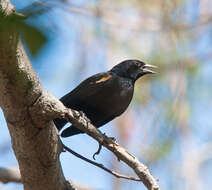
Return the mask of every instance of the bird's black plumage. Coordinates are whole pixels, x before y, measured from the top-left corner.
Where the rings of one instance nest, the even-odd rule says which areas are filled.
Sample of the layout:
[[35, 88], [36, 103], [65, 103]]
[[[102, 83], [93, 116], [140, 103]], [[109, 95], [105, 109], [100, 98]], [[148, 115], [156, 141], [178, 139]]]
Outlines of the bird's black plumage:
[[[155, 73], [147, 68], [156, 67], [154, 66], [148, 65], [138, 60], [127, 60], [120, 63], [107, 72], [103, 72], [92, 76], [85, 80], [81, 83], [72, 91], [61, 98], [60, 101], [67, 107], [75, 110], [84, 112], [94, 126], [99, 127], [114, 119], [115, 117], [119, 116], [126, 110], [132, 99], [134, 90], [134, 85], [136, 80], [142, 76], [146, 74]], [[80, 130], [73, 126], [70, 126], [62, 132], [62, 136], [65, 137], [71, 136], [77, 134], [82, 133]], [[54, 122], [59, 131], [67, 122], [62, 119], [55, 119]]]

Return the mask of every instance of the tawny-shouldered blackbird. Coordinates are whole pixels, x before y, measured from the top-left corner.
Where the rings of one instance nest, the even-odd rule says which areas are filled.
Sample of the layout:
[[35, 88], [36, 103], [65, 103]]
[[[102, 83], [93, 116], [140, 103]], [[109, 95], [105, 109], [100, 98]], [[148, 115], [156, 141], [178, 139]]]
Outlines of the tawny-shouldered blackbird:
[[[114, 119], [115, 117], [119, 116], [126, 110], [132, 99], [134, 90], [134, 85], [136, 80], [145, 75], [154, 73], [156, 73], [148, 68], [156, 68], [155, 66], [149, 65], [142, 62], [138, 60], [125, 60], [112, 68], [111, 70], [93, 75], [82, 82], [73, 90], [61, 98], [60, 101], [67, 107], [85, 113], [88, 118], [94, 126], [99, 127]], [[66, 137], [78, 134], [83, 132], [73, 126], [70, 126], [62, 132], [61, 136]], [[59, 130], [68, 122], [62, 119], [55, 119], [54, 122], [58, 129]]]

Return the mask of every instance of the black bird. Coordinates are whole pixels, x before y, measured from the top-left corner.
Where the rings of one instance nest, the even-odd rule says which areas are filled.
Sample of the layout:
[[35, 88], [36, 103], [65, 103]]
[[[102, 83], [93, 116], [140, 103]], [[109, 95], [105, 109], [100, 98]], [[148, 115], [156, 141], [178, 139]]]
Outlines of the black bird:
[[[61, 98], [60, 101], [67, 107], [85, 113], [88, 118], [94, 126], [99, 127], [114, 119], [115, 117], [119, 116], [126, 110], [132, 99], [134, 90], [134, 85], [136, 80], [145, 75], [154, 73], [156, 73], [148, 68], [156, 68], [156, 66], [149, 65], [142, 62], [138, 60], [125, 60], [112, 68], [111, 70], [93, 75], [82, 82], [73, 90]], [[78, 134], [83, 132], [73, 126], [70, 126], [62, 132], [61, 136], [66, 137]], [[59, 131], [67, 122], [62, 119], [55, 119], [54, 122]]]

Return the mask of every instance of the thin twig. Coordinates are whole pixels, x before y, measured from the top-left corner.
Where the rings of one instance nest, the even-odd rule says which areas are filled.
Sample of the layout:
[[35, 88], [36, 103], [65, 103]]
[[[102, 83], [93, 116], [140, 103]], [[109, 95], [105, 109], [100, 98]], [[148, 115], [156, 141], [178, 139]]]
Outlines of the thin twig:
[[70, 153], [79, 158], [87, 162], [100, 168], [113, 175], [118, 178], [120, 178], [136, 181], [142, 181], [138, 178], [137, 178], [130, 176], [126, 176], [118, 173], [107, 168], [102, 164], [95, 162], [79, 154], [72, 150], [61, 142], [65, 150], [66, 150]]

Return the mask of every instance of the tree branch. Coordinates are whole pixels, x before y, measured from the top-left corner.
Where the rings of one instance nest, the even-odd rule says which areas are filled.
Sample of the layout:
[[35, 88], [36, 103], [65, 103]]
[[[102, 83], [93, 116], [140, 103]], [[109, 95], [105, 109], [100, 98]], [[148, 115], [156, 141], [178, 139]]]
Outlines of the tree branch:
[[66, 113], [65, 111], [61, 116], [61, 118], [65, 119], [70, 122], [79, 129], [95, 139], [102, 145], [106, 147], [108, 149], [115, 154], [118, 160], [122, 160], [124, 162], [130, 167], [131, 167], [138, 176], [140, 179], [149, 190], [159, 190], [159, 187], [156, 180], [153, 177], [146, 166], [142, 163], [134, 156], [110, 138], [100, 132], [96, 127], [91, 124], [87, 118], [80, 116], [82, 115], [78, 112], [70, 109], [66, 109]]
[[[0, 182], [5, 183], [13, 182], [18, 183], [22, 183], [21, 177], [19, 169], [15, 167], [13, 168], [6, 168], [0, 167]], [[94, 190], [94, 189], [78, 183], [74, 182], [70, 180], [67, 181], [75, 186], [77, 190]]]
[[[10, 4], [9, 0], [0, 0], [0, 90], [0, 107], [2, 108], [7, 124], [10, 133], [12, 146], [19, 165], [21, 175], [24, 187], [25, 190], [41, 190], [45, 189], [58, 190], [75, 190], [74, 186], [66, 181], [63, 174], [59, 160], [59, 155], [61, 151], [61, 145], [58, 139], [57, 131], [52, 122], [47, 121], [45, 112], [43, 113], [43, 117], [38, 118], [30, 115], [30, 108], [42, 94], [45, 94], [44, 90], [27, 57], [19, 37], [15, 22], [10, 22], [10, 18], [14, 13], [14, 7]], [[40, 122], [33, 122], [38, 120], [40, 118]], [[43, 127], [43, 130], [39, 129]]]
[[[50, 119], [52, 116], [52, 119], [59, 118], [65, 119], [82, 131], [86, 133], [108, 149], [115, 154], [118, 160], [122, 160], [124, 162], [130, 167], [133, 169], [140, 179], [149, 190], [159, 190], [159, 187], [156, 180], [153, 177], [146, 166], [142, 163], [134, 156], [131, 154], [126, 150], [115, 142], [110, 138], [100, 132], [96, 127], [92, 125], [86, 117], [84, 113], [82, 117], [82, 114], [80, 112], [66, 108], [64, 106], [60, 101], [53, 96], [52, 95], [48, 95], [42, 94], [33, 105], [30, 110], [30, 115], [36, 117], [34, 118], [38, 118], [42, 117], [42, 114], [45, 113], [45, 116]], [[37, 110], [43, 110], [42, 112]]]

